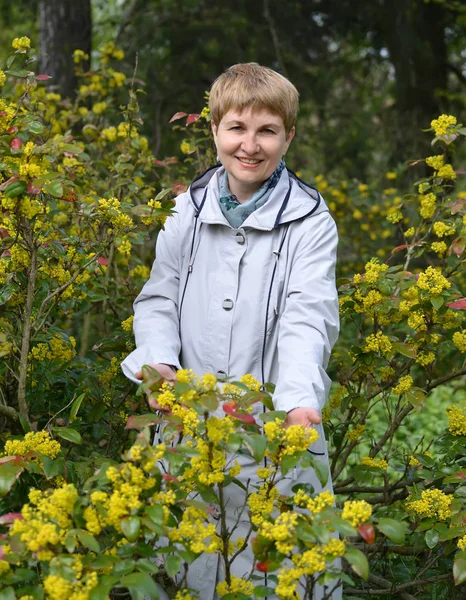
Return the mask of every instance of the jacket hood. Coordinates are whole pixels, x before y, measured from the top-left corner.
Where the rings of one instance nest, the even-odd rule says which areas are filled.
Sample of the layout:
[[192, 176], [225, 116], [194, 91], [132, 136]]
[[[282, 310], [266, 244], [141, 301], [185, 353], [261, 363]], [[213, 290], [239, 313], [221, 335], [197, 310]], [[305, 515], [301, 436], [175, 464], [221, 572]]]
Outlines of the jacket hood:
[[[317, 190], [300, 179], [290, 169], [284, 169], [278, 182], [266, 203], [251, 214], [244, 222], [242, 227], [249, 227], [262, 230], [271, 230], [285, 224], [327, 211], [329, 211], [321, 195]], [[191, 184], [188, 193], [200, 222], [211, 224], [222, 224], [230, 226], [223, 214], [218, 202], [221, 179], [225, 171], [223, 167], [217, 165], [207, 170]]]

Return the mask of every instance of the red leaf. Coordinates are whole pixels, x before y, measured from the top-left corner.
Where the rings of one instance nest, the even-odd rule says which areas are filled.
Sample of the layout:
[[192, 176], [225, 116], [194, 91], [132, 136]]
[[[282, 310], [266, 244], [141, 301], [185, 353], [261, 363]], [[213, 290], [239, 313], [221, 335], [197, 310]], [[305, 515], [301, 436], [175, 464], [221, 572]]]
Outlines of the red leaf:
[[36, 76], [36, 80], [41, 81], [45, 81], [52, 78], [51, 76], [44, 74], [40, 74]]
[[162, 475], [162, 479], [166, 481], [178, 481], [178, 478], [173, 475], [169, 474], [170, 473], [166, 473]]
[[236, 411], [237, 407], [237, 406], [236, 402], [225, 402], [222, 407], [225, 413], [230, 415], [234, 413]]
[[3, 238], [9, 237], [10, 235], [6, 229], [2, 227], [0, 229], [0, 237]]
[[77, 199], [77, 194], [74, 192], [69, 190], [65, 190], [64, 194], [60, 199], [66, 202], [75, 202]]
[[460, 199], [451, 204], [451, 214], [456, 214], [462, 210], [463, 210], [466, 205], [466, 200], [464, 199]]
[[13, 138], [10, 142], [10, 148], [13, 150], [19, 150], [22, 146], [22, 141], [18, 138]]
[[256, 564], [256, 570], [257, 570], [264, 573], [268, 572], [271, 561], [258, 561]]
[[463, 298], [449, 303], [447, 303], [448, 308], [456, 309], [465, 310], [466, 308], [466, 298]]
[[458, 257], [462, 255], [465, 250], [466, 246], [466, 242], [465, 238], [459, 237], [452, 242], [452, 243], [450, 247], [451, 252], [455, 254]]
[[29, 182], [27, 188], [27, 193], [33, 195], [39, 194], [40, 190], [41, 189], [37, 187], [31, 182]]
[[372, 524], [366, 523], [365, 524], [361, 524], [357, 529], [362, 538], [369, 544], [373, 544], [375, 540], [375, 530]]
[[195, 122], [200, 118], [200, 114], [192, 113], [193, 114], [189, 114], [186, 121], [186, 124], [189, 125]]
[[252, 415], [245, 413], [232, 412], [231, 415], [232, 416], [237, 419], [244, 423], [249, 424], [256, 424], [256, 420], [255, 419]]
[[188, 115], [184, 112], [178, 112], [174, 114], [170, 120], [169, 123], [171, 123]]
[[0, 524], [10, 524], [14, 522], [15, 520], [19, 519], [23, 519], [23, 517], [21, 513], [8, 513], [1, 516], [0, 517]]
[[402, 244], [404, 245], [400, 245], [394, 248], [393, 249], [391, 253], [393, 253], [392, 254], [402, 250], [408, 247], [408, 244]]
[[108, 266], [109, 262], [105, 257], [100, 257], [97, 259], [97, 263], [106, 266]]
[[19, 180], [19, 177], [15, 176], [13, 177], [12, 177], [0, 185], [0, 191], [4, 191], [9, 184], [15, 181]]
[[18, 127], [16, 126], [11, 126], [7, 131], [7, 133], [12, 134], [13, 134], [17, 133], [18, 129]]
[[158, 166], [165, 167], [167, 166], [165, 162], [157, 159], [154, 159], [154, 164], [156, 164]]
[[420, 160], [416, 160], [408, 164], [408, 166], [413, 166], [421, 162], [425, 162], [424, 161], [423, 159], [418, 159]]

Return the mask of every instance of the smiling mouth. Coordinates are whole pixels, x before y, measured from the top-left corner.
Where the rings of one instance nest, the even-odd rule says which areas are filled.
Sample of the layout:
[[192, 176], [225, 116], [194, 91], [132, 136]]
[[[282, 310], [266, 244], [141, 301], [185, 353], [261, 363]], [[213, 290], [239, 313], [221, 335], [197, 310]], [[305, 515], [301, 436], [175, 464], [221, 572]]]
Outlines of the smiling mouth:
[[239, 157], [236, 158], [241, 162], [245, 164], [252, 165], [256, 165], [263, 161], [256, 159], [250, 159]]

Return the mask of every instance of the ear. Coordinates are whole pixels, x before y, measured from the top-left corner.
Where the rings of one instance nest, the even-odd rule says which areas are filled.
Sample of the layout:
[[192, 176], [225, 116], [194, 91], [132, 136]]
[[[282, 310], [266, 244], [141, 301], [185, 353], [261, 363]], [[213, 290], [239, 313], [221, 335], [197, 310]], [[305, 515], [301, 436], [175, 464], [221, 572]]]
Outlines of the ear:
[[286, 143], [285, 152], [287, 151], [291, 142], [295, 135], [295, 128], [294, 125], [288, 134], [286, 139]]
[[213, 120], [211, 120], [211, 127], [215, 143], [216, 143], [217, 135], [217, 126]]

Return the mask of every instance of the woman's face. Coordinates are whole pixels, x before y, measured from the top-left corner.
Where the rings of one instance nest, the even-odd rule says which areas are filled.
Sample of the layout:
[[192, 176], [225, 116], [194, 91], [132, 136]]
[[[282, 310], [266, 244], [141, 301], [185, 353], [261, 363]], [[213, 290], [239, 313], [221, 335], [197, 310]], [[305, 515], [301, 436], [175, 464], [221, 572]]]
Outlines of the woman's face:
[[212, 129], [219, 159], [227, 171], [230, 189], [240, 202], [247, 200], [275, 170], [280, 160], [286, 152], [295, 132], [294, 127], [287, 136], [282, 118], [264, 109], [255, 109], [247, 108], [240, 112], [232, 110], [225, 114], [218, 125], [212, 122]]

